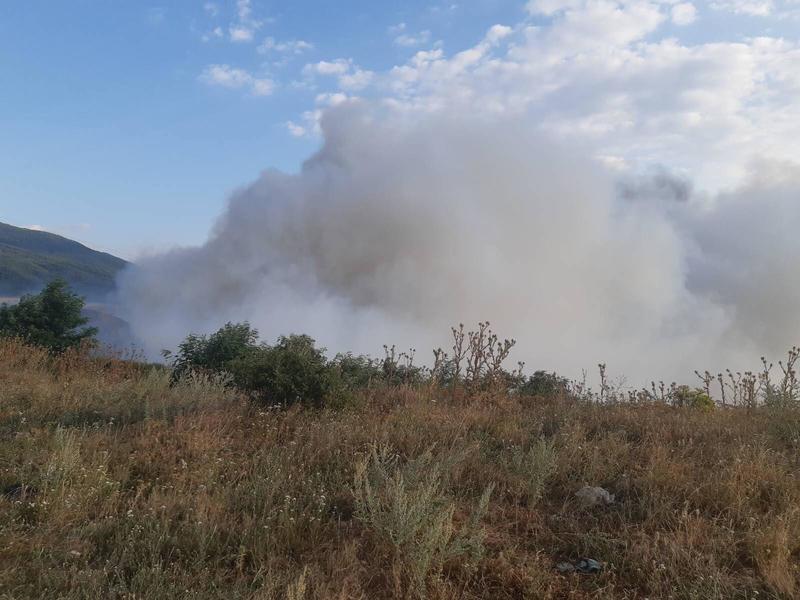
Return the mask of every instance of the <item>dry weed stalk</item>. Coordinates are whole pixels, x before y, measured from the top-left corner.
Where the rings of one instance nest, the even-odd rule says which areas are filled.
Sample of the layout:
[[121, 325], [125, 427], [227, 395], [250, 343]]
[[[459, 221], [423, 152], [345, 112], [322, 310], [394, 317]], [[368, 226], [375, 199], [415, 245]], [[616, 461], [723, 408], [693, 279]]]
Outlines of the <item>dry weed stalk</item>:
[[[477, 329], [473, 331], [465, 331], [463, 323], [451, 329], [453, 337], [453, 354], [451, 360], [440, 348], [434, 351], [436, 366], [442, 371], [449, 363], [452, 377], [451, 390], [454, 397], [456, 388], [461, 384], [471, 393], [482, 391], [496, 392], [501, 390], [506, 373], [502, 367], [516, 343], [514, 339], [501, 339], [491, 329], [490, 322], [479, 322]], [[518, 369], [509, 374], [511, 378], [521, 377], [524, 363], [518, 363]]]

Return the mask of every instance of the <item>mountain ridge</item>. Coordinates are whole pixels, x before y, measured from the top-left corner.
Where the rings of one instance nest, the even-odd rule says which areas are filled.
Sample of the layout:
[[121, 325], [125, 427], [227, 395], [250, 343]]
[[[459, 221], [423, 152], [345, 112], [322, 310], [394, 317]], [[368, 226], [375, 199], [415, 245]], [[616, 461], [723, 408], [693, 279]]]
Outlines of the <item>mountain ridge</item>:
[[115, 290], [115, 280], [117, 273], [128, 265], [127, 261], [107, 253], [94, 250], [78, 242], [53, 233], [23, 228], [0, 222], [0, 296], [17, 296], [27, 293], [37, 292], [50, 281], [56, 278], [62, 278], [77, 292], [93, 299], [102, 299]]

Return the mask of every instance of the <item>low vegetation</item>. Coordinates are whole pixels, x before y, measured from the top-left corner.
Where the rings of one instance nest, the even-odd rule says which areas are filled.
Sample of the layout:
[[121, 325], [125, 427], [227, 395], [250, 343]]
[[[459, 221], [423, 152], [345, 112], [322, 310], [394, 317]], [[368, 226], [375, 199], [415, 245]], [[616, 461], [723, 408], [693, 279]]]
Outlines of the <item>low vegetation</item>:
[[[175, 369], [95, 356], [80, 347], [55, 352], [6, 336], [0, 345], [0, 598], [163, 598], [278, 599], [475, 598], [740, 599], [797, 597], [800, 580], [800, 414], [793, 399], [793, 366], [775, 381], [745, 374], [725, 379], [726, 402], [709, 403], [715, 376], [698, 389], [654, 384], [651, 390], [621, 392], [603, 380], [595, 392], [550, 374], [503, 370], [502, 365], [514, 341], [499, 341], [485, 324], [472, 333], [455, 328], [453, 351], [437, 351], [431, 369], [415, 367], [412, 351], [401, 356], [388, 347], [384, 361], [344, 355], [330, 359], [306, 337], [288, 337], [263, 346], [249, 327], [232, 325], [216, 336], [190, 338], [172, 359]], [[615, 497], [612, 503], [588, 507], [575, 496], [585, 486], [602, 487]], [[556, 565], [594, 558], [603, 567], [599, 573], [561, 572]]]

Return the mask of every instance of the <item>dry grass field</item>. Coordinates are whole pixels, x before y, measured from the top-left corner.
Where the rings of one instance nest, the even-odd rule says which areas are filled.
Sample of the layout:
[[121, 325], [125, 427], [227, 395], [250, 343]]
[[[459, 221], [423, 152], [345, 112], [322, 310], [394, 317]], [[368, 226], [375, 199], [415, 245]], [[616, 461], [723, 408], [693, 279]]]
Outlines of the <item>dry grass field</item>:
[[[128, 362], [92, 359], [75, 352], [58, 358], [7, 340], [0, 349], [0, 598], [91, 598], [348, 599], [425, 598], [717, 599], [792, 598], [798, 596], [800, 535], [800, 414], [791, 410], [719, 408], [708, 411], [649, 403], [596, 404], [565, 397], [454, 396], [434, 387], [379, 387], [363, 391], [352, 406], [335, 411], [302, 408], [263, 409], [209, 378], [191, 377], [171, 386], [169, 371]], [[611, 505], [583, 507], [574, 494], [585, 485], [601, 486], [616, 496]], [[592, 557], [604, 565], [600, 574], [561, 573], [556, 564]]]

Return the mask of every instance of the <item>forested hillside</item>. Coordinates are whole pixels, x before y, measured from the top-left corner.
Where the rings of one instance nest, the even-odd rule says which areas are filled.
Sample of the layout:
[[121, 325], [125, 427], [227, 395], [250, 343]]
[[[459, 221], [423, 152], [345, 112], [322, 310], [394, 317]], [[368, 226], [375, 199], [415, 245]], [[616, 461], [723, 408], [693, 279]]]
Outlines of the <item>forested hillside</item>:
[[77, 242], [51, 233], [16, 227], [0, 222], [0, 297], [14, 296], [37, 291], [50, 281], [59, 277], [67, 281], [73, 289], [91, 298], [100, 298], [114, 289], [114, 280], [117, 273], [127, 265], [126, 261], [111, 255], [93, 250]]

